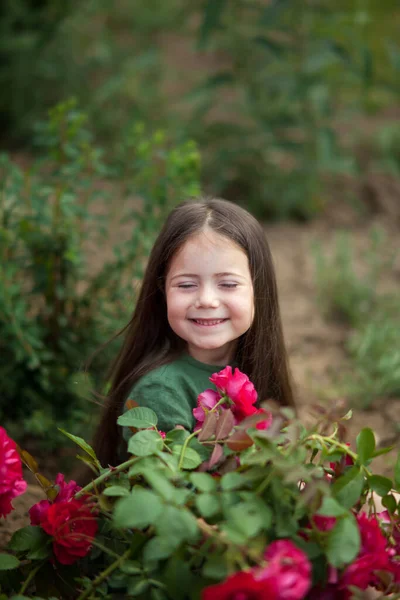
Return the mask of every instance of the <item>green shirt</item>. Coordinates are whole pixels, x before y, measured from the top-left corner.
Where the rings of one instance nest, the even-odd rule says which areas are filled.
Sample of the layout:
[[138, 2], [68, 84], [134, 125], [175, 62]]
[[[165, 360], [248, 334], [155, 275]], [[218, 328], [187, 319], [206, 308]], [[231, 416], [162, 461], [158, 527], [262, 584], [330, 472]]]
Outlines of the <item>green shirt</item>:
[[[197, 396], [207, 388], [216, 389], [209, 379], [213, 373], [218, 372], [225, 367], [202, 363], [185, 354], [176, 360], [153, 370], [139, 379], [132, 389], [124, 406], [124, 411], [128, 410], [130, 399], [139, 405], [150, 408], [157, 414], [158, 420], [157, 429], [166, 432], [172, 430], [177, 424], [192, 432], [195, 425], [195, 420], [191, 411], [197, 406]], [[129, 427], [123, 427], [123, 436], [126, 441], [131, 437], [132, 432]]]

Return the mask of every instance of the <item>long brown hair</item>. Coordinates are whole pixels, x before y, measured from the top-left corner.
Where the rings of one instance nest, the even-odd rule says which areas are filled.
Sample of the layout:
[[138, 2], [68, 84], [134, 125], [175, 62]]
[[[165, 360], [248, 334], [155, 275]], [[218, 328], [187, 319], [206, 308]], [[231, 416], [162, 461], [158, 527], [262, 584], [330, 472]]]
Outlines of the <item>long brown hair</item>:
[[150, 255], [138, 300], [131, 320], [119, 335], [125, 334], [124, 343], [110, 371], [111, 386], [94, 440], [94, 448], [102, 465], [117, 464], [122, 441], [122, 429], [116, 422], [134, 383], [148, 372], [175, 359], [185, 349], [185, 342], [178, 337], [169, 326], [164, 288], [165, 277], [172, 257], [190, 237], [208, 227], [234, 242], [245, 251], [248, 258], [254, 293], [254, 318], [251, 327], [239, 340], [235, 359], [240, 370], [246, 373], [255, 386], [260, 401], [272, 398], [281, 405], [294, 406], [293, 396], [281, 321], [275, 273], [270, 250], [262, 227], [252, 215], [237, 205], [220, 198], [185, 202], [173, 209], [166, 221], [154, 245]]

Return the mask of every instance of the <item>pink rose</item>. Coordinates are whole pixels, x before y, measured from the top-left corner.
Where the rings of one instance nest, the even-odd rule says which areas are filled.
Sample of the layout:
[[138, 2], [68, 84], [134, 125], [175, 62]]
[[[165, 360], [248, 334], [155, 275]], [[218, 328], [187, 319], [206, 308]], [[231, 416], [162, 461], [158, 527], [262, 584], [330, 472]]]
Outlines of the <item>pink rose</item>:
[[197, 399], [197, 406], [192, 412], [197, 421], [195, 429], [201, 427], [205, 419], [207, 413], [212, 410], [221, 398], [219, 394], [215, 391], [211, 389], [207, 389], [200, 394]]
[[226, 395], [233, 403], [231, 409], [238, 422], [242, 421], [246, 417], [252, 415], [256, 410], [254, 405], [257, 400], [257, 393], [252, 383], [246, 375], [236, 368], [232, 373], [232, 367], [228, 365], [227, 367], [218, 373], [213, 374], [209, 379], [217, 388], [221, 395]]
[[265, 414], [265, 420], [261, 421], [256, 424], [256, 429], [261, 430], [267, 430], [271, 426], [273, 418], [272, 417], [272, 413], [262, 408], [257, 410], [254, 413], [255, 415], [259, 414], [260, 415]]
[[25, 492], [27, 484], [22, 477], [22, 466], [20, 457], [16, 448], [16, 444], [7, 434], [4, 428], [0, 426], [0, 516], [4, 517], [12, 511], [13, 507], [11, 503], [14, 498]]
[[378, 521], [374, 516], [368, 517], [365, 513], [361, 513], [356, 516], [361, 536], [361, 547], [360, 554], [363, 555], [367, 553], [380, 553], [385, 554], [387, 543], [387, 541], [382, 532]]
[[312, 570], [310, 562], [305, 553], [294, 545], [290, 540], [278, 540], [271, 543], [267, 548], [264, 556], [268, 563], [265, 568], [258, 570], [256, 579], [260, 581], [267, 580], [274, 581], [277, 589], [277, 594], [276, 598], [279, 600], [301, 600], [305, 597], [311, 585], [311, 574]]
[[68, 484], [65, 483], [64, 474], [58, 473], [55, 479], [55, 484], [59, 489], [58, 493], [53, 502], [46, 500], [42, 500], [31, 507], [29, 511], [30, 520], [32, 525], [40, 525], [45, 518], [48, 510], [52, 504], [71, 500], [78, 491], [82, 489], [81, 487], [77, 485], [75, 481], [71, 480]]

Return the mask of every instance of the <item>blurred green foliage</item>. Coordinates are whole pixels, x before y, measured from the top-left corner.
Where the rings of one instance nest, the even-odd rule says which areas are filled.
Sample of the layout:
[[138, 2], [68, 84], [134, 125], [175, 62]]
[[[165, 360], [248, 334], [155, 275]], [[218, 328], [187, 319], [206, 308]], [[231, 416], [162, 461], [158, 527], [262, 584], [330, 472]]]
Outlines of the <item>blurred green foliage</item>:
[[327, 203], [326, 181], [343, 173], [359, 175], [359, 167], [352, 154], [360, 133], [353, 122], [364, 114], [373, 114], [397, 102], [400, 91], [400, 52], [398, 41], [400, 10], [396, 0], [277, 0], [202, 0], [198, 4], [172, 0], [162, 4], [153, 0], [117, 0], [91, 0], [85, 3], [18, 0], [8, 0], [0, 11], [0, 80], [4, 93], [0, 102], [0, 113], [7, 122], [8, 139], [29, 135], [33, 124], [47, 106], [74, 93], [96, 124], [97, 133], [107, 140], [110, 154], [128, 123], [138, 119], [157, 129], [161, 124], [174, 132], [178, 139], [193, 139], [199, 144], [203, 165], [203, 188], [245, 204], [259, 216], [311, 218]]
[[351, 373], [346, 373], [340, 383], [343, 393], [357, 399], [363, 408], [368, 408], [374, 400], [399, 395], [400, 391], [400, 321], [398, 296], [397, 291], [382, 288], [382, 282], [391, 270], [398, 250], [388, 250], [384, 232], [380, 229], [374, 228], [371, 233], [368, 247], [356, 262], [349, 234], [343, 232], [336, 235], [336, 244], [333, 252], [330, 256], [323, 252], [320, 244], [315, 243], [313, 249], [316, 267], [316, 280], [318, 296], [321, 309], [328, 318], [341, 322], [349, 327], [346, 343], [346, 349], [351, 360], [350, 365]]
[[65, 441], [53, 425], [87, 434], [93, 420], [93, 407], [89, 402], [91, 386], [99, 383], [111, 358], [107, 352], [98, 354], [90, 367], [91, 380], [83, 373], [83, 366], [96, 349], [126, 324], [126, 314], [131, 311], [134, 301], [134, 285], [141, 279], [147, 255], [162, 222], [173, 205], [189, 196], [199, 194], [199, 154], [193, 142], [186, 142], [172, 146], [163, 130], [149, 135], [141, 124], [129, 128], [119, 146], [119, 152], [112, 161], [93, 141], [85, 114], [80, 111], [74, 101], [67, 101], [51, 110], [49, 120], [39, 128], [43, 157], [27, 169], [21, 169], [3, 154], [0, 162], [0, 421], [16, 440], [35, 435], [48, 448]]

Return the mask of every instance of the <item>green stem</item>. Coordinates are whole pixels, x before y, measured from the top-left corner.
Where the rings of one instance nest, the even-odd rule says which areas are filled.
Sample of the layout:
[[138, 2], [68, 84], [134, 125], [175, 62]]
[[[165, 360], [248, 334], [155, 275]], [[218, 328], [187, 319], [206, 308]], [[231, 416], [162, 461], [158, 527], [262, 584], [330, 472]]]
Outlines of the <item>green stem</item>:
[[106, 568], [103, 572], [98, 575], [93, 581], [91, 586], [82, 592], [82, 594], [76, 600], [84, 600], [89, 597], [96, 587], [97, 587], [116, 569], [128, 558], [131, 552], [131, 549], [128, 549], [123, 555], [119, 556], [117, 560]]
[[183, 462], [186, 449], [191, 439], [198, 435], [202, 430], [203, 429], [199, 429], [188, 436], [185, 440], [183, 444], [182, 448], [178, 465], [178, 469], [182, 469]]
[[[330, 443], [340, 449], [344, 451], [344, 453], [351, 457], [355, 463], [358, 459], [358, 455], [351, 450], [346, 444], [334, 439], [329, 436], [322, 436], [319, 434], [313, 434], [308, 436], [306, 440], [314, 440], [318, 441], [323, 445], [324, 449], [328, 452], [328, 448], [325, 444], [326, 442]], [[371, 476], [373, 474], [363, 465], [361, 465], [362, 469], [363, 469], [367, 476]]]
[[19, 593], [22, 596], [25, 592], [28, 587], [29, 584], [39, 570], [45, 563], [46, 562], [42, 562], [34, 568], [29, 574], [22, 586]]
[[75, 494], [75, 498], [79, 498], [80, 496], [84, 495], [88, 492], [94, 487], [98, 485], [107, 479], [111, 475], [118, 473], [124, 470], [133, 464], [141, 459], [143, 457], [134, 457], [116, 466], [118, 467], [113, 467], [109, 469], [104, 473], [92, 481], [78, 492]]

